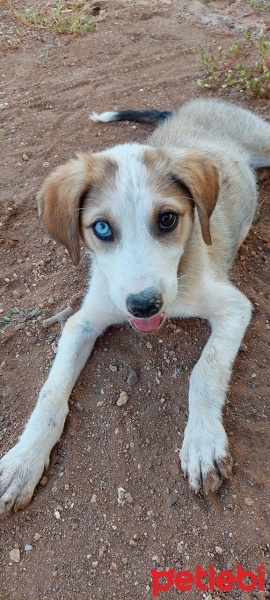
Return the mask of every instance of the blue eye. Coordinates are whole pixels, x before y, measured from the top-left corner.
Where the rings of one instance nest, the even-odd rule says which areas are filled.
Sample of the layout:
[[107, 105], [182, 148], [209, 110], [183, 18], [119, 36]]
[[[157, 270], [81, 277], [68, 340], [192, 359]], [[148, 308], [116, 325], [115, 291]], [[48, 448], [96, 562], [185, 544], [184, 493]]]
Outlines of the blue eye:
[[104, 221], [96, 221], [92, 226], [92, 228], [95, 234], [99, 239], [108, 241], [109, 239], [110, 241], [114, 238], [112, 230], [108, 222]]

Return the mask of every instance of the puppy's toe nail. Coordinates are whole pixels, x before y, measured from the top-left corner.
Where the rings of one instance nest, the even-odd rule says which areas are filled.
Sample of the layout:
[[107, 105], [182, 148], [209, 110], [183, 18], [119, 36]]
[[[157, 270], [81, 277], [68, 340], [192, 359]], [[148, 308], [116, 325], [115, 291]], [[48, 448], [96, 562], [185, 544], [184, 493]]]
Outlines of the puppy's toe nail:
[[215, 493], [219, 488], [222, 482], [222, 477], [217, 473], [216, 469], [212, 468], [203, 478], [203, 491], [206, 496], [210, 493]]
[[181, 468], [184, 476], [186, 479], [188, 472], [187, 465], [183, 463], [181, 463]]
[[216, 473], [220, 479], [222, 476], [219, 466], [218, 462], [214, 460], [214, 466]]
[[230, 478], [229, 477], [232, 471], [233, 463], [232, 455], [228, 454], [226, 456], [221, 458], [216, 461], [217, 464], [222, 477], [226, 478]]
[[192, 490], [195, 494], [198, 494], [200, 492], [201, 488], [201, 481], [200, 476], [196, 477], [189, 477], [189, 485]]
[[33, 494], [33, 493], [32, 489], [31, 491], [27, 490], [29, 491], [24, 491], [18, 495], [14, 504], [14, 512], [16, 512], [24, 508], [29, 504]]

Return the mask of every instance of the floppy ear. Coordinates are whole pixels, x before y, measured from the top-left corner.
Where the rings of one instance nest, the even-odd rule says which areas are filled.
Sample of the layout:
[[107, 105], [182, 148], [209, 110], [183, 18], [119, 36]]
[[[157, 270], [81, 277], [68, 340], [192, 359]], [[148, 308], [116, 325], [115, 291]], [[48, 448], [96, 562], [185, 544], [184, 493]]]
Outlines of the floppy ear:
[[68, 250], [72, 260], [75, 265], [79, 263], [80, 255], [80, 208], [83, 195], [89, 190], [91, 184], [92, 166], [92, 160], [91, 156], [84, 154], [78, 154], [77, 158], [71, 160], [65, 165], [60, 166], [48, 176], [37, 195], [37, 199], [40, 219], [45, 228], [52, 237], [64, 245]]
[[212, 245], [209, 220], [214, 209], [217, 201], [219, 190], [219, 170], [210, 156], [192, 149], [183, 150], [183, 154], [178, 153], [173, 158], [173, 165], [172, 167], [173, 175], [178, 182], [186, 187], [192, 198], [196, 206], [200, 222], [203, 239], [207, 245]]

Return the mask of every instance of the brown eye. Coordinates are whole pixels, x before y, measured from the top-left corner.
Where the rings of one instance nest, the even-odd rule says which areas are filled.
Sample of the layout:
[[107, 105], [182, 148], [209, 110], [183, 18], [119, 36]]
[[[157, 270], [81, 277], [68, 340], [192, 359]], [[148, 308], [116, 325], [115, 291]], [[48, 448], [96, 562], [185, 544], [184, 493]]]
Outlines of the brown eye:
[[178, 215], [173, 212], [169, 211], [161, 214], [159, 217], [158, 223], [160, 231], [168, 232], [174, 230], [178, 223]]

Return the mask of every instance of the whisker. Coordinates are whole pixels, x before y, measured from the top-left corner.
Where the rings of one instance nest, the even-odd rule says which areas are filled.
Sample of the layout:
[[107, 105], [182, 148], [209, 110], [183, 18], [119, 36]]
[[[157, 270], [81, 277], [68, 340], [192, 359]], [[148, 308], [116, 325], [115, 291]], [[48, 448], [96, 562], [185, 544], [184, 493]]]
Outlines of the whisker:
[[178, 292], [181, 292], [191, 289], [191, 286], [178, 286]]
[[177, 276], [177, 280], [179, 280], [179, 281], [186, 278], [190, 277], [190, 275], [188, 274], [184, 274], [186, 275], [182, 275], [178, 277]]

